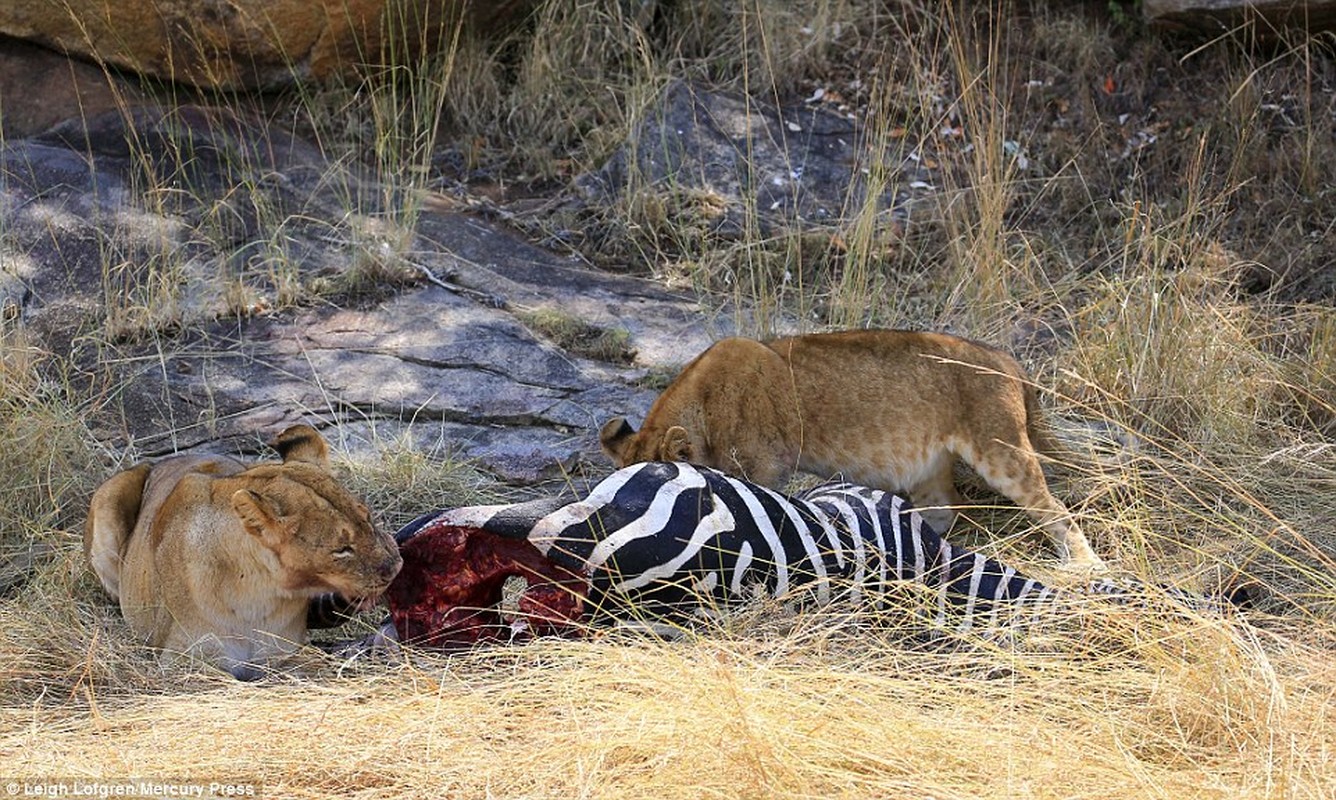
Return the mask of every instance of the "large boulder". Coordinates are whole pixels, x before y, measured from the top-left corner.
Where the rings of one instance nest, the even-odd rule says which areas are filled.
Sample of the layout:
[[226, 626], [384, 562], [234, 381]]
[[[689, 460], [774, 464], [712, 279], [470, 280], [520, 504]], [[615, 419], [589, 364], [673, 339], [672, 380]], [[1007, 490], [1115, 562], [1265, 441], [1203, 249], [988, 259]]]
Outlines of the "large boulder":
[[43, 131], [57, 123], [73, 117], [93, 117], [110, 110], [141, 102], [145, 96], [135, 83], [92, 64], [75, 61], [55, 51], [10, 37], [0, 36], [0, 135], [7, 139], [17, 139]]
[[308, 80], [320, 81], [354, 73], [364, 65], [419, 56], [420, 46], [436, 47], [455, 22], [465, 20], [487, 27], [528, 7], [527, 0], [474, 4], [461, 0], [143, 0], [7, 0], [0, 4], [0, 33], [34, 42], [81, 58], [154, 77], [210, 89], [233, 90], [273, 89]]
[[1249, 27], [1247, 35], [1268, 39], [1285, 30], [1318, 31], [1336, 28], [1336, 0], [1307, 0], [1301, 3], [1290, 0], [1144, 0], [1142, 7], [1146, 19], [1158, 27], [1167, 29], [1196, 31], [1203, 34], [1214, 36], [1247, 23], [1256, 23]]

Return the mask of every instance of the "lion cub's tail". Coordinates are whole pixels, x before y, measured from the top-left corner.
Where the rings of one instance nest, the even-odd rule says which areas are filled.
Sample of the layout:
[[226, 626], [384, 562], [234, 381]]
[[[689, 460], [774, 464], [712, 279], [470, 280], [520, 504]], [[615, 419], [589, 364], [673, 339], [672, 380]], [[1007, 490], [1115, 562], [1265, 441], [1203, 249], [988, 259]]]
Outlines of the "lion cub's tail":
[[1132, 431], [1120, 428], [1112, 423], [1095, 419], [1074, 420], [1062, 418], [1056, 422], [1052, 415], [1046, 413], [1039, 402], [1036, 388], [1028, 382], [1025, 386], [1025, 401], [1027, 420], [1027, 434], [1035, 451], [1049, 461], [1071, 465], [1085, 463], [1109, 467], [1127, 463], [1143, 450], [1143, 441]]
[[151, 466], [146, 463], [115, 475], [98, 487], [91, 500], [84, 535], [84, 550], [89, 563], [103, 586], [113, 598], [119, 599], [122, 561], [129, 539], [135, 528]]
[[1036, 386], [1027, 380], [1023, 384], [1023, 389], [1026, 418], [1026, 429], [1031, 445], [1038, 454], [1052, 460], [1059, 461], [1071, 454], [1071, 450], [1057, 437], [1039, 401]]

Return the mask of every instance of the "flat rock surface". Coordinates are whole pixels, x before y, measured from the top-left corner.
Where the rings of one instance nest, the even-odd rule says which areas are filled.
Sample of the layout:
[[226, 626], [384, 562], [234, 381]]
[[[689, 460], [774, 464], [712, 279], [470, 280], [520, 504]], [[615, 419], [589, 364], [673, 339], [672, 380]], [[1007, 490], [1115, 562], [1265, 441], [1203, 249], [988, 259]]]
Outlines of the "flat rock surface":
[[725, 237], [742, 235], [748, 219], [754, 216], [768, 230], [840, 224], [868, 207], [902, 224], [910, 218], [915, 201], [932, 192], [931, 175], [912, 148], [903, 141], [870, 136], [852, 119], [815, 102], [773, 106], [748, 99], [701, 89], [681, 80], [667, 87], [628, 143], [599, 170], [578, 178], [574, 185], [584, 201], [597, 206], [646, 186], [710, 199], [715, 206], [714, 233]]
[[[0, 303], [62, 361], [66, 376], [104, 399], [89, 415], [89, 424], [111, 449], [152, 457], [198, 447], [246, 452], [297, 419], [338, 428], [344, 446], [354, 451], [406, 435], [417, 444], [472, 458], [508, 482], [533, 482], [586, 466], [607, 469], [597, 449], [596, 430], [610, 415], [642, 416], [655, 394], [636, 385], [647, 370], [678, 367], [729, 330], [728, 321], [704, 315], [693, 298], [673, 293], [647, 280], [601, 273], [532, 245], [502, 225], [425, 201], [409, 232], [375, 205], [385, 192], [356, 174], [341, 174], [341, 205], [327, 200], [333, 168], [312, 147], [216, 109], [186, 108], [168, 112], [150, 109], [66, 127], [0, 147], [0, 217], [3, 221]], [[297, 282], [340, 273], [351, 261], [387, 249], [406, 278], [372, 298], [308, 298], [292, 306], [279, 305], [276, 269], [291, 268]], [[521, 312], [552, 308], [607, 329], [624, 331], [635, 358], [628, 363], [605, 363], [567, 352], [524, 324]], [[119, 312], [121, 336], [105, 335], [105, 324]], [[282, 237], [282, 252], [270, 252], [265, 238]], [[228, 284], [248, 300], [227, 300]], [[192, 158], [176, 159], [187, 142]]]

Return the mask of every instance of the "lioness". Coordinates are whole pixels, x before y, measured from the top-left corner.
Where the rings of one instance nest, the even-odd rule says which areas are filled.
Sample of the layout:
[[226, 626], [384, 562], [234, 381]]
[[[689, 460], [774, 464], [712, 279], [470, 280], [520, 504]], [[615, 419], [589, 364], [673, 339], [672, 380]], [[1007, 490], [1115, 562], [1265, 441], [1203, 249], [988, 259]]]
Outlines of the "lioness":
[[349, 599], [379, 597], [400, 569], [402, 559], [391, 536], [374, 528], [367, 509], [328, 473], [328, 447], [318, 431], [299, 424], [282, 432], [273, 444], [283, 461], [249, 466], [226, 456], [187, 455], [141, 464], [110, 477], [93, 495], [85, 530], [84, 550], [103, 587], [118, 600], [131, 629], [165, 654], [187, 654], [203, 658], [242, 679], [258, 678], [261, 669], [292, 653], [306, 640], [308, 607], [313, 597], [332, 591]]
[[907, 491], [942, 534], [951, 528], [960, 499], [951, 476], [955, 460], [963, 459], [992, 487], [1018, 504], [1047, 530], [1062, 562], [1083, 566], [1103, 566], [1063, 504], [1049, 493], [1036, 453], [1055, 449], [1040, 422], [1035, 390], [1014, 358], [996, 349], [947, 334], [884, 330], [813, 334], [761, 342], [740, 338], [722, 339], [692, 361], [654, 403], [638, 433], [621, 416], [608, 421], [600, 431], [601, 446], [618, 467], [642, 461], [685, 461], [733, 472], [774, 488], [798, 469], [893, 491]]

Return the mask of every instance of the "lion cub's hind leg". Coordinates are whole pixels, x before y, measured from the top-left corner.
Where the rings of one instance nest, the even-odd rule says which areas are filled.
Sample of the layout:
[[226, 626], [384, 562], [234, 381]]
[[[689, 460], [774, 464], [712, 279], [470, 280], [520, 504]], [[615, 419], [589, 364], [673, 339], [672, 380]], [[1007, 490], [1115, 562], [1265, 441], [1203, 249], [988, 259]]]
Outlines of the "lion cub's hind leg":
[[962, 458], [994, 489], [1014, 502], [1044, 529], [1050, 538], [1060, 562], [1068, 566], [1104, 570], [1104, 563], [1093, 550], [1065, 505], [1050, 493], [1039, 460], [1027, 442], [1015, 445], [995, 440], [982, 453], [962, 453]]
[[92, 497], [85, 527], [84, 544], [85, 555], [104, 588], [115, 599], [119, 599], [122, 559], [138, 519], [145, 486], [152, 466], [146, 463], [117, 474], [99, 486]]

